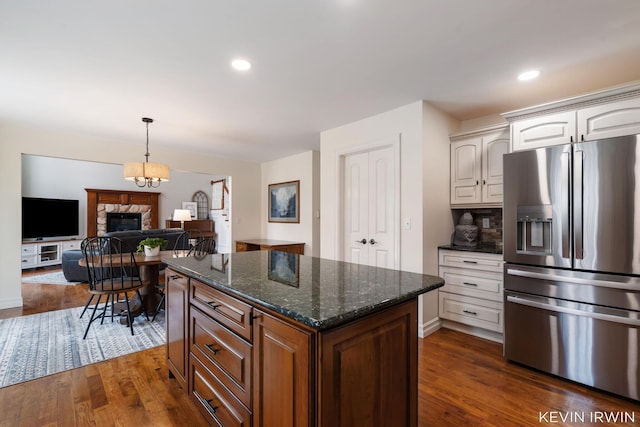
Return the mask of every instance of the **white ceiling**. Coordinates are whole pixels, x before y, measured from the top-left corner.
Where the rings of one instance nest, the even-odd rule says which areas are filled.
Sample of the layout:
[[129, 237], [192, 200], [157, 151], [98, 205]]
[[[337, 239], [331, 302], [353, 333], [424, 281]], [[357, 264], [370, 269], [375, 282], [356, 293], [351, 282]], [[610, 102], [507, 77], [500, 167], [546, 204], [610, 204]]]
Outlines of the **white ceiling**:
[[[542, 103], [640, 79], [640, 0], [128, 0], [96, 1], [78, 0], [0, 0], [0, 121], [16, 121], [40, 127], [86, 133], [140, 144], [140, 159], [144, 151], [145, 131], [142, 116], [156, 119], [150, 127], [151, 162], [154, 146], [166, 146], [259, 162], [319, 147], [319, 132], [423, 99], [458, 119], [465, 120]], [[237, 55], [252, 60], [252, 71], [242, 74], [232, 71], [228, 62]], [[531, 67], [542, 70], [541, 78], [525, 84], [515, 81], [516, 74]]]

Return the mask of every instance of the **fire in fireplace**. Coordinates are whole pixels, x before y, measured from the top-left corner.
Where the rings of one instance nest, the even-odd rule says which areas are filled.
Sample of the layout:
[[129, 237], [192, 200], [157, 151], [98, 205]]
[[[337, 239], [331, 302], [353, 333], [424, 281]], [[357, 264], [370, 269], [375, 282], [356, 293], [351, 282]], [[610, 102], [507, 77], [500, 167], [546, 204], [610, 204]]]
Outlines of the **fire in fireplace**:
[[142, 226], [142, 217], [141, 213], [107, 213], [107, 232], [118, 231], [137, 230], [141, 230]]

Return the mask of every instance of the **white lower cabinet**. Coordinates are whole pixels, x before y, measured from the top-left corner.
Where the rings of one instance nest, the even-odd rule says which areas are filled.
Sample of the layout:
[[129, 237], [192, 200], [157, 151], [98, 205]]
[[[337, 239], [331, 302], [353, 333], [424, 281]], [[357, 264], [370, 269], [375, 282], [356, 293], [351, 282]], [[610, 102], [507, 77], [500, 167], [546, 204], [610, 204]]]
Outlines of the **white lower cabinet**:
[[445, 285], [439, 289], [439, 316], [443, 321], [443, 326], [459, 330], [496, 341], [501, 341], [504, 325], [503, 298], [503, 262], [502, 255], [477, 252], [460, 251], [439, 249], [439, 276], [445, 280]]
[[62, 241], [25, 242], [23, 242], [21, 249], [21, 268], [24, 269], [57, 265], [61, 264], [61, 260], [62, 252], [73, 249], [80, 249], [81, 240], [66, 240]]

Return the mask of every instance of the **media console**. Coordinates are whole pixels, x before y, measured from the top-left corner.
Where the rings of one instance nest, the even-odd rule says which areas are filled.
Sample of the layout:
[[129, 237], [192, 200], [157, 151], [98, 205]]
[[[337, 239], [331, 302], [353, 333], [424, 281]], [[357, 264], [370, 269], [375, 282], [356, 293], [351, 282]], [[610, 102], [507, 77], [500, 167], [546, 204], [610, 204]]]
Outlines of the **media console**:
[[62, 252], [73, 249], [80, 249], [81, 239], [74, 240], [68, 239], [66, 240], [57, 240], [43, 241], [23, 242], [21, 248], [21, 269], [27, 269], [61, 264]]

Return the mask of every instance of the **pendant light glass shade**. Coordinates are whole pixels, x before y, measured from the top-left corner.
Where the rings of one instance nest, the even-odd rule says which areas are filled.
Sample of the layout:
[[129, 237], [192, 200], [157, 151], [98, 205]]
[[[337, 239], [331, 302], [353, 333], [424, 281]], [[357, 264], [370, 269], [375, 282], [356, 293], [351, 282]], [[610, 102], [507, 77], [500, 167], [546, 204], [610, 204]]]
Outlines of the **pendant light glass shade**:
[[146, 123], [147, 131], [146, 152], [145, 154], [146, 162], [128, 162], [124, 164], [123, 174], [125, 179], [128, 180], [134, 181], [138, 187], [158, 187], [161, 182], [169, 181], [170, 175], [169, 166], [162, 164], [148, 162], [149, 154], [148, 146], [149, 142], [148, 133], [148, 124], [153, 122], [153, 119], [147, 118], [143, 118], [142, 121]]

